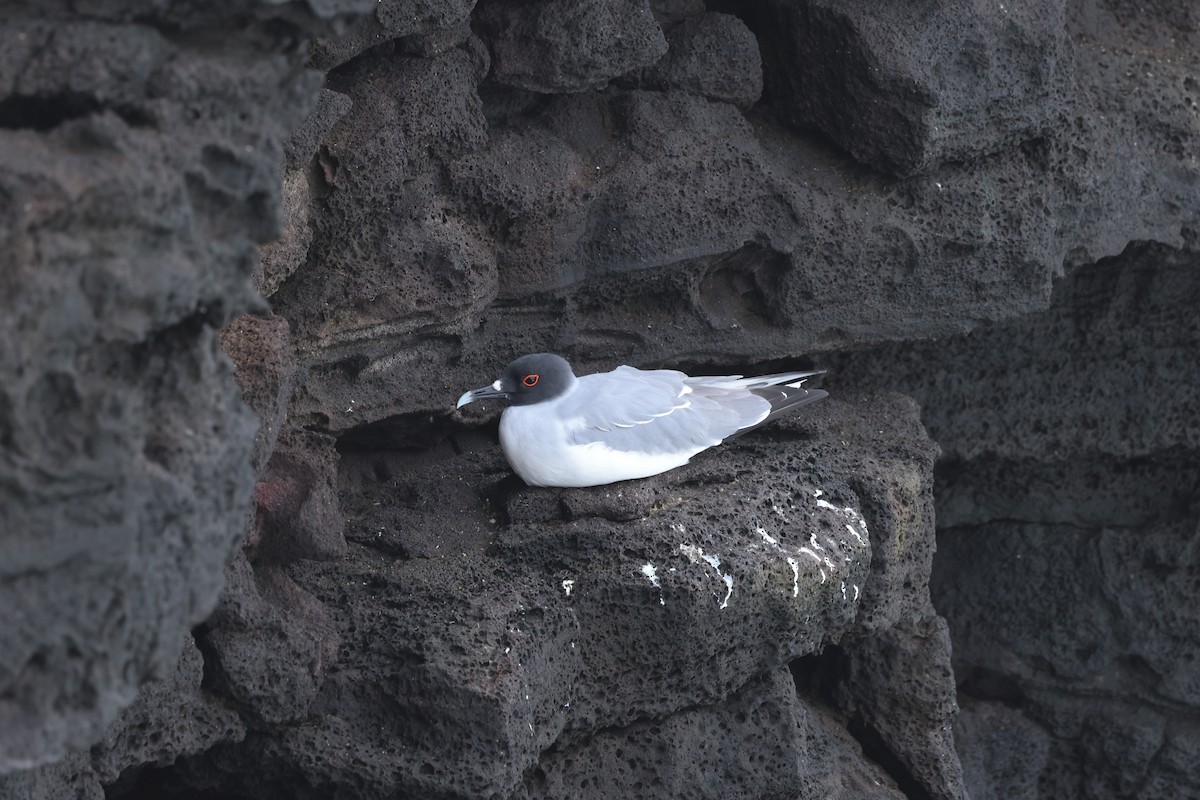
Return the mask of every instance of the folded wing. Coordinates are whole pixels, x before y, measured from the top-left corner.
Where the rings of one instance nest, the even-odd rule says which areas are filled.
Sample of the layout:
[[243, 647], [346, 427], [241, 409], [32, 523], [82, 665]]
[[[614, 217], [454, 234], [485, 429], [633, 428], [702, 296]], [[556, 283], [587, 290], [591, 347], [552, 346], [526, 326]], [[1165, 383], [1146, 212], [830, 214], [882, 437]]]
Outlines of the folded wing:
[[796, 383], [815, 373], [795, 373], [747, 378], [739, 376], [688, 377], [682, 372], [667, 370], [644, 371], [624, 366], [608, 373], [580, 377], [578, 389], [565, 403], [561, 412], [569, 420], [567, 435], [571, 444], [599, 443], [614, 450], [657, 455], [667, 453], [694, 453], [753, 428], [784, 411], [823, 397], [825, 393], [779, 384]]

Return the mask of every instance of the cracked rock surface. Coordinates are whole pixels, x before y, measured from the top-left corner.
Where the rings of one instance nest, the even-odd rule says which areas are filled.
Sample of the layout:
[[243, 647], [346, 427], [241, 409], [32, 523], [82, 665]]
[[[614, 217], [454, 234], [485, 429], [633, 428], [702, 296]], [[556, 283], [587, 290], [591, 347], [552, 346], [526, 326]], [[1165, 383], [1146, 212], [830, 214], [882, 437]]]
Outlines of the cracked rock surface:
[[[1192, 4], [1047, 0], [1018, 4], [715, 0], [170, 2], [109, 0], [0, 9], [0, 798], [151, 798], [1065, 798], [1193, 796], [1200, 749], [1197, 604], [1200, 182], [1200, 17]], [[823, 367], [831, 398], [648, 480], [582, 490], [531, 489], [512, 476], [496, 444], [496, 407], [451, 408], [462, 390], [491, 381], [513, 356], [558, 351], [582, 373], [628, 364], [719, 375]]]
[[[1199, 740], [1193, 720], [1200, 705], [1200, 672], [1192, 655], [1200, 627], [1197, 552], [1200, 541], [1195, 489], [1200, 483], [1200, 393], [1191, 355], [1200, 344], [1193, 310], [1200, 299], [1200, 256], [1160, 245], [1140, 244], [1113, 258], [1079, 269], [1059, 284], [1049, 310], [977, 334], [910, 349], [901, 356], [889, 347], [848, 359], [848, 373], [889, 375], [888, 383], [921, 400], [925, 422], [944, 450], [938, 477], [939, 550], [931, 584], [936, 607], [948, 617], [960, 690], [963, 766], [976, 796], [1127, 796], [1142, 787], [1152, 796], [1187, 796], [1199, 791], [1189, 757]], [[1006, 397], [1004, 404], [987, 404], [983, 397]]]
[[[173, 679], [180, 658], [195, 654], [187, 631], [211, 612], [222, 589], [224, 565], [240, 539], [255, 476], [249, 460], [256, 422], [240, 398], [215, 332], [236, 313], [260, 304], [248, 283], [259, 245], [277, 235], [281, 142], [318, 85], [288, 52], [306, 32], [296, 24], [268, 31], [270, 4], [242, 3], [247, 25], [232, 33], [225, 17], [187, 4], [91, 3], [86, 17], [66, 2], [4, 9], [0, 29], [0, 375], [0, 773], [52, 763], [101, 739], [149, 678]], [[314, 29], [324, 9], [296, 13]], [[226, 39], [220, 48], [208, 45], [216, 33]], [[115, 757], [100, 772], [111, 780]], [[186, 750], [197, 737], [179, 736]]]

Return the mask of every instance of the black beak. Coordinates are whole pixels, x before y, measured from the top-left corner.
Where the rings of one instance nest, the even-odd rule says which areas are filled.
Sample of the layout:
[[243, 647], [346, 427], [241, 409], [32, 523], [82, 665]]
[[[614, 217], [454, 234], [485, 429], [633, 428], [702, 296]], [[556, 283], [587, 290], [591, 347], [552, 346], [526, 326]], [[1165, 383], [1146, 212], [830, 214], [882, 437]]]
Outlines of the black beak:
[[500, 382], [497, 381], [492, 385], [471, 390], [464, 393], [458, 400], [456, 404], [456, 409], [461, 407], [476, 400], [485, 399], [509, 399], [511, 395], [499, 388]]

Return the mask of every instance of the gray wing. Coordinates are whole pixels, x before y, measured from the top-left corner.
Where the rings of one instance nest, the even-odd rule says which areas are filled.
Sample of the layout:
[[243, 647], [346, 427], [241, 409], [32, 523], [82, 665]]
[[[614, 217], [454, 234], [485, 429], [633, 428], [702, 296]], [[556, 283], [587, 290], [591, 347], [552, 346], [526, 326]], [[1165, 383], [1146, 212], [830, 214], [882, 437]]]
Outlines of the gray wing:
[[[615, 450], [653, 454], [691, 452], [718, 444], [740, 430], [757, 425], [771, 412], [770, 402], [733, 383], [737, 377], [709, 378], [702, 384], [680, 372], [668, 370], [643, 371], [623, 366], [609, 373], [582, 376], [576, 389], [561, 408], [562, 415], [576, 421], [567, 434], [573, 444], [601, 443]], [[727, 385], [712, 385], [711, 381], [728, 381]]]

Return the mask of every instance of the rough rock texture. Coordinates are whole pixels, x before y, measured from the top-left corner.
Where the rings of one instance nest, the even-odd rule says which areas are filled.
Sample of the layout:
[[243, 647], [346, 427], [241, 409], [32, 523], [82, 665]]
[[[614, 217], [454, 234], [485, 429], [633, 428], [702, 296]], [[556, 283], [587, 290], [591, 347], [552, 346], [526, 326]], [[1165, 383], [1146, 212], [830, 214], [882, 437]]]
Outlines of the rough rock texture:
[[[726, 14], [705, 14], [687, 17], [667, 31], [668, 50], [665, 56], [640, 74], [637, 81], [641, 86], [661, 91], [678, 91], [694, 93], [715, 101], [728, 102], [741, 107], [749, 107], [759, 100], [762, 92], [762, 66], [757, 39], [739, 18]], [[712, 55], [715, 51], [721, 53], [725, 64], [721, 70], [712, 70]]]
[[[297, 39], [338, 9], [292, 7], [285, 22], [265, 4], [243, 3], [244, 23], [231, 32], [225, 17], [181, 4], [141, 8], [137, 3], [91, 3], [86, 19], [59, 3], [3, 12], [0, 64], [0, 304], [0, 655], [0, 774], [61, 759], [69, 750], [96, 745], [91, 758], [16, 777], [0, 793], [31, 792], [54, 797], [64, 781], [93, 796], [126, 769], [240, 737], [241, 721], [200, 689], [200, 662], [187, 630], [210, 614], [223, 585], [221, 574], [242, 533], [254, 476], [250, 458], [255, 426], [217, 346], [216, 331], [234, 312], [257, 304], [249, 282], [258, 244], [278, 235], [279, 179], [282, 140], [312, 100], [315, 76], [298, 69]], [[248, 398], [263, 415], [280, 419], [286, 404], [268, 392]], [[121, 717], [148, 678], [164, 678]]]
[[231, 563], [221, 604], [199, 631], [198, 642], [205, 653], [211, 670], [211, 688], [231, 701], [250, 725], [257, 727], [300, 721], [305, 716], [337, 651], [339, 640], [324, 607], [296, 585], [275, 565], [253, 568], [242, 558]]
[[239, 715], [220, 698], [201, 688], [203, 659], [191, 636], [185, 636], [182, 650], [172, 672], [145, 686], [135, 702], [119, 714], [116, 720], [90, 749], [75, 752], [53, 765], [0, 777], [0, 796], [14, 800], [58, 800], [62, 798], [97, 800], [105, 797], [105, 788], [118, 795], [134, 783], [142, 770], [170, 766], [180, 755], [201, 752], [221, 743], [241, 740], [247, 733]]
[[558, 751], [542, 759], [527, 798], [597, 797], [644, 798], [709, 796], [718, 785], [734, 797], [761, 798], [826, 798], [873, 797], [884, 800], [902, 797], [887, 776], [862, 759], [861, 751], [830, 733], [837, 723], [823, 718], [821, 707], [798, 699], [794, 682], [785, 669], [758, 676], [722, 704], [683, 710], [661, 721], [641, 721], [621, 730], [606, 730], [590, 738], [587, 744]]
[[[868, 640], [882, 632], [908, 643], [915, 620], [932, 614], [926, 587], [892, 578], [910, 572], [927, 576], [932, 531], [930, 481], [934, 451], [915, 421], [915, 406], [902, 398], [875, 396], [825, 404], [823, 411], [776, 427], [677, 471], [633, 486], [562, 491], [524, 488], [508, 478], [489, 436], [472, 429], [434, 445], [436, 461], [395, 450], [347, 450], [341, 463], [350, 550], [342, 562], [297, 562], [286, 571], [331, 611], [342, 645], [304, 719], [287, 726], [256, 711], [259, 726], [244, 742], [187, 760], [174, 776], [183, 786], [257, 797], [279, 792], [295, 797], [559, 797], [689, 797], [719, 776], [723, 793], [732, 797], [823, 797], [848, 774], [880, 778], [883, 774], [819, 722], [821, 697], [836, 691], [860, 707], [879, 707], [885, 695], [897, 704], [884, 718], [907, 736], [902, 744], [881, 727], [879, 735], [918, 773], [926, 761], [946, 767], [923, 775], [934, 796], [960, 796], [952, 739], [938, 737], [954, 715], [953, 681], [942, 682], [936, 702], [896, 683], [883, 686], [828, 675], [829, 691], [799, 696], [787, 664], [837, 641]], [[725, 751], [723, 728], [745, 739], [745, 750], [724, 753], [728, 771], [704, 756], [706, 747]], [[889, 454], [878, 452], [880, 427], [891, 429]], [[691, 777], [675, 772], [688, 764], [699, 770]], [[505, 503], [500, 517], [488, 504]]]
[[[0, 763], [0, 797], [152, 798], [927, 797], [1181, 797], [1197, 794], [1197, 407], [1199, 17], [1190, 2], [985, 4], [652, 0], [589, 2], [226, 2], [217, 6], [109, 0], [5, 11], [0, 26]], [[510, 475], [494, 442], [494, 408], [449, 412], [462, 389], [488, 382], [513, 355], [559, 350], [583, 372], [628, 363], [724, 372], [827, 365], [833, 398], [662, 477], [593, 491], [528, 490]]]
[[452, 48], [461, 42], [469, 32], [466, 26], [475, 0], [376, 0], [373, 12], [362, 17], [338, 36], [319, 39], [312, 47], [310, 66], [324, 70], [335, 68], [372, 47], [439, 50]]
[[948, 617], [968, 736], [958, 739], [973, 797], [1167, 797], [1200, 795], [1194, 767], [1200, 736], [1200, 667], [1195, 656], [1200, 624], [1200, 390], [1194, 355], [1200, 351], [1200, 253], [1138, 243], [1117, 256], [1077, 270], [1059, 283], [1050, 310], [962, 338], [849, 358], [839, 369], [908, 391], [922, 403], [924, 420], [944, 451], [938, 491], [939, 551], [932, 585], [937, 608]]
[[746, 5], [773, 68], [767, 71], [767, 81], [778, 111], [796, 124], [820, 130], [863, 163], [896, 175], [913, 175], [945, 163], [973, 159], [1007, 150], [1058, 129], [1071, 111], [1072, 46], [1064, 24], [1064, 0], [1013, 3], [937, 1], [917, 4], [896, 0], [868, 4], [815, 0], [754, 0]]
[[668, 50], [667, 42], [646, 0], [492, 0], [483, 4], [478, 15], [479, 25], [490, 45], [494, 60], [492, 78], [501, 84], [544, 93], [569, 92], [601, 87], [614, 78], [658, 61]]
[[[935, 164], [920, 176], [901, 181], [861, 170], [822, 141], [796, 136], [762, 103], [750, 113], [687, 91], [619, 90], [539, 96], [478, 79], [488, 67], [478, 39], [428, 59], [371, 52], [340, 69], [332, 85], [355, 100], [318, 155], [328, 211], [316, 221], [311, 257], [275, 295], [275, 307], [292, 321], [308, 374], [292, 409], [296, 421], [338, 432], [386, 417], [443, 408], [515, 354], [544, 348], [567, 353], [585, 369], [627, 361], [653, 364], [758, 361], [809, 352], [965, 332], [976, 325], [1045, 307], [1054, 279], [1070, 266], [1120, 252], [1130, 240], [1151, 239], [1182, 246], [1188, 212], [1198, 204], [1197, 171], [1182, 143], [1193, 137], [1187, 48], [1160, 57], [1152, 84], [1126, 54], [1077, 35], [1075, 90], [1056, 106], [1063, 124], [984, 158]], [[708, 65], [715, 84], [736, 81], [743, 68], [713, 51]], [[766, 60], [767, 76], [782, 64]]]
[[[313, 76], [297, 70], [295, 26], [253, 22], [270, 4], [245, 3], [246, 24], [230, 32], [223, 17], [179, 4], [91, 3], [86, 19], [65, 2], [5, 9], [0, 25], [0, 370], [0, 749], [0, 772], [47, 763], [95, 742], [148, 677], [171, 675], [184, 634], [211, 611], [221, 590], [223, 565], [236, 545], [254, 481], [249, 456], [254, 426], [218, 350], [215, 329], [255, 301], [249, 282], [258, 244], [278, 235], [280, 143], [315, 91]], [[221, 47], [207, 42], [219, 31]]]

